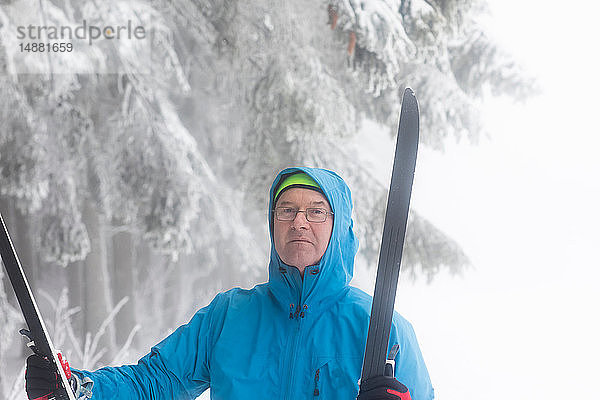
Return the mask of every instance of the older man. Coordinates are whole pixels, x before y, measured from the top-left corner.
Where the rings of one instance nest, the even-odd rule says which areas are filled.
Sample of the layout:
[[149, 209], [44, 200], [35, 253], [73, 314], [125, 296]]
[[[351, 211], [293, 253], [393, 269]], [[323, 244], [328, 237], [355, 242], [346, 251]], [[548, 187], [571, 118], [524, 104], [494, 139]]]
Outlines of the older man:
[[[92, 399], [194, 399], [210, 387], [212, 399], [355, 399], [359, 391], [359, 381], [368, 327], [371, 297], [348, 284], [353, 276], [354, 259], [358, 246], [353, 230], [351, 196], [348, 187], [338, 175], [330, 171], [310, 168], [290, 168], [279, 172], [270, 190], [269, 220], [271, 236], [271, 251], [268, 282], [247, 290], [236, 288], [216, 296], [210, 304], [198, 311], [187, 325], [182, 326], [156, 346], [135, 365], [103, 368], [94, 372], [75, 371], [78, 383], [94, 381]], [[389, 348], [395, 350], [395, 377], [372, 381], [369, 388], [361, 390], [360, 400], [410, 398], [405, 388], [409, 390], [413, 400], [429, 400], [433, 398], [433, 389], [411, 325], [396, 312], [393, 319]], [[33, 377], [27, 377], [27, 386], [30, 399], [47, 390], [35, 387]], [[30, 364], [39, 365], [33, 355]], [[35, 374], [41, 373], [39, 368], [33, 368]]]

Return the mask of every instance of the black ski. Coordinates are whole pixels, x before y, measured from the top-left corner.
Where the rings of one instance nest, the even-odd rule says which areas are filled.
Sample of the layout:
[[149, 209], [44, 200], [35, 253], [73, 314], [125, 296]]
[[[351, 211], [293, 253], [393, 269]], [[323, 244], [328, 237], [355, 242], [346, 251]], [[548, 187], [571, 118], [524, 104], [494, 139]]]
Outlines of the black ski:
[[58, 355], [49, 336], [46, 328], [14, 248], [2, 216], [0, 214], [0, 221], [2, 225], [0, 232], [0, 255], [22, 311], [25, 321], [28, 327], [28, 331], [20, 331], [25, 335], [29, 337], [30, 341], [28, 345], [33, 351], [49, 360], [55, 369], [59, 377], [59, 387], [54, 394], [56, 400], [76, 400], [67, 379]]
[[397, 285], [401, 264], [401, 259], [409, 209], [410, 198], [416, 162], [419, 132], [419, 115], [418, 104], [414, 93], [410, 88], [406, 88], [403, 96], [393, 169], [387, 205], [373, 300], [361, 378], [361, 382], [373, 377], [385, 375], [387, 354]]

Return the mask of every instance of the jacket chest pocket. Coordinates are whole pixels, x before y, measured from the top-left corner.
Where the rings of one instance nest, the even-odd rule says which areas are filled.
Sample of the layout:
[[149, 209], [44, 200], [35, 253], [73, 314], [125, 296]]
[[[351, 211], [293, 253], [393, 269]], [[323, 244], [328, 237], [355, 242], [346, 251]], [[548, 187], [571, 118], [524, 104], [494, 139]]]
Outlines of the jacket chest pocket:
[[326, 400], [333, 399], [351, 399], [356, 398], [358, 391], [358, 381], [362, 364], [362, 358], [358, 357], [342, 357], [317, 357], [313, 362], [311, 387], [312, 389], [312, 399], [322, 399]]

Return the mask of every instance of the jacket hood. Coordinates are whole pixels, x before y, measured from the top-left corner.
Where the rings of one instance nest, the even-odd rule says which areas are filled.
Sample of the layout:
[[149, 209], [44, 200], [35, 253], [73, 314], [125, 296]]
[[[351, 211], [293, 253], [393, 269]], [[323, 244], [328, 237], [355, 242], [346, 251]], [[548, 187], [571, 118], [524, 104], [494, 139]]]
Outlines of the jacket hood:
[[[269, 201], [269, 226], [271, 245], [269, 268], [269, 285], [271, 290], [278, 299], [285, 303], [307, 304], [308, 302], [315, 303], [321, 303], [325, 299], [340, 293], [349, 283], [353, 276], [354, 260], [358, 247], [358, 240], [353, 233], [352, 208], [352, 202], [350, 190], [341, 177], [334, 172], [324, 169], [304, 167], [286, 168], [278, 174], [271, 187]], [[273, 202], [274, 192], [281, 181], [289, 175], [300, 171], [306, 173], [319, 184], [332, 209], [334, 221], [331, 235], [328, 246], [323, 256], [318, 264], [305, 269], [303, 281], [297, 268], [289, 266], [282, 262], [275, 249], [273, 234]]]

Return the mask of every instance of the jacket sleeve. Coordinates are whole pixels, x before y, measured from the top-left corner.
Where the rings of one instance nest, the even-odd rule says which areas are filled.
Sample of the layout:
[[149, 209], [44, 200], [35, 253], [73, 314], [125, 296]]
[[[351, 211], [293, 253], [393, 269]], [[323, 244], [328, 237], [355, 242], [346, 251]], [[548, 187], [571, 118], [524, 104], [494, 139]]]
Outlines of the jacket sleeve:
[[412, 400], [430, 400], [434, 398], [434, 392], [426, 365], [422, 356], [414, 330], [411, 324], [397, 313], [394, 313], [392, 336], [390, 341], [390, 345], [396, 341], [399, 345], [399, 350], [395, 359], [395, 377], [402, 383], [409, 388]]
[[136, 365], [126, 365], [119, 367], [105, 367], [94, 372], [73, 370], [80, 378], [89, 377], [94, 383], [92, 390], [92, 400], [167, 399], [195, 399], [210, 386], [210, 370], [208, 362], [212, 346], [212, 318], [220, 298], [219, 294], [210, 304], [197, 312], [188, 324], [181, 326], [173, 333], [151, 349], [150, 353], [141, 358]]

